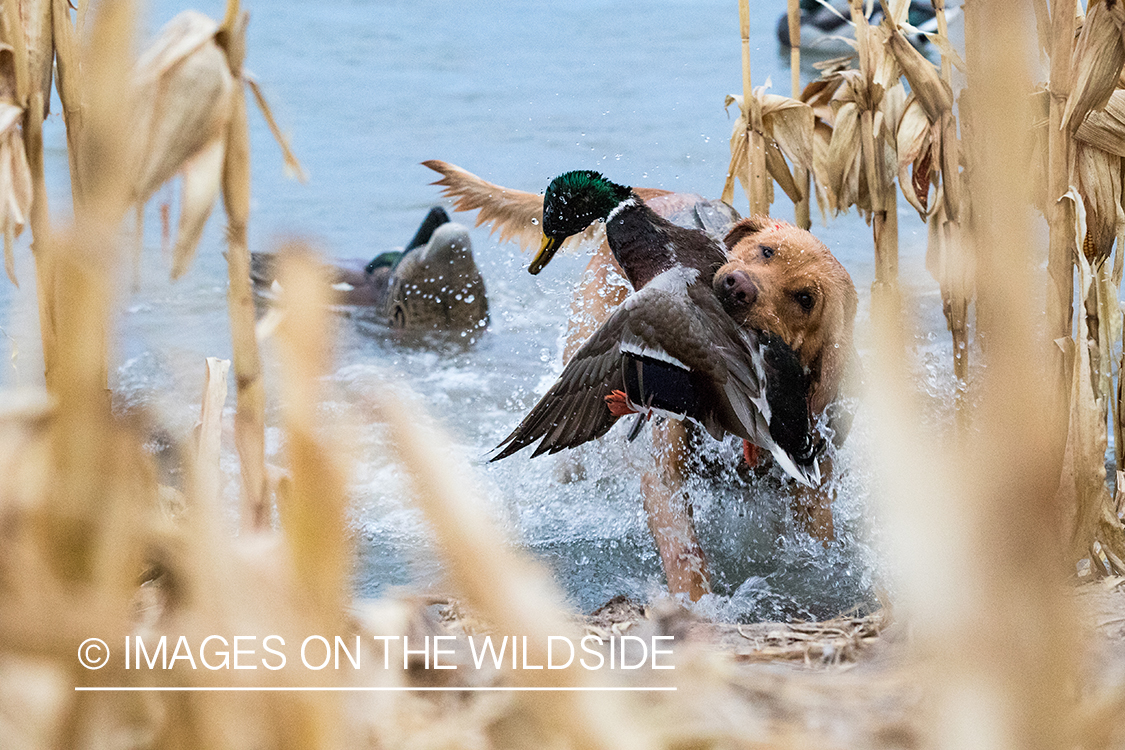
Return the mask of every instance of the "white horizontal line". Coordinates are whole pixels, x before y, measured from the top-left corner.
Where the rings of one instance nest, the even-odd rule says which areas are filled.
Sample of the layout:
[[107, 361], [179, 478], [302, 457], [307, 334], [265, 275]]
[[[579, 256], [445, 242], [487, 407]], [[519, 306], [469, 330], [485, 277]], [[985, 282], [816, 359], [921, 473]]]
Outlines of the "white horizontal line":
[[240, 686], [220, 687], [187, 686], [177, 687], [160, 686], [152, 687], [118, 686], [102, 687], [75, 687], [74, 691], [85, 692], [286, 692], [320, 691], [337, 692], [572, 692], [636, 691], [649, 692], [676, 691], [678, 687], [670, 686], [646, 687], [513, 687], [509, 686], [491, 687], [452, 687], [440, 686], [416, 687], [331, 687], [266, 686], [262, 687]]

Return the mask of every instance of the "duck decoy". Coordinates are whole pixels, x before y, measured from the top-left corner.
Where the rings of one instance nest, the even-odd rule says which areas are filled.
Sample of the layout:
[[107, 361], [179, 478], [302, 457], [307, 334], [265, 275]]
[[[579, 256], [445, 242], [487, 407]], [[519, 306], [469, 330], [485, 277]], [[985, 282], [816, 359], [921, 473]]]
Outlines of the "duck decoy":
[[[433, 206], [404, 250], [383, 252], [371, 259], [347, 258], [326, 260], [338, 303], [372, 308], [393, 328], [461, 331], [484, 328], [488, 319], [487, 296], [482, 277], [473, 257], [471, 242], [466, 226], [451, 221], [444, 208]], [[275, 282], [276, 258], [273, 254], [253, 253], [251, 260], [251, 276], [259, 290], [270, 290]]]
[[[851, 19], [849, 3], [845, 0], [799, 0], [800, 40], [802, 49], [808, 48], [815, 51], [836, 54], [854, 53], [854, 49], [845, 40], [854, 40], [855, 34]], [[935, 11], [931, 3], [914, 0], [909, 5], [906, 22], [922, 33], [911, 33], [906, 36], [914, 46], [921, 48], [927, 43], [924, 33], [936, 33], [938, 29]], [[791, 46], [787, 14], [782, 14], [777, 21], [776, 32], [779, 43], [786, 48]], [[883, 10], [877, 3], [868, 20], [873, 25], [878, 25], [883, 19]], [[946, 10], [947, 22], [952, 21], [960, 15], [960, 7], [951, 7]]]

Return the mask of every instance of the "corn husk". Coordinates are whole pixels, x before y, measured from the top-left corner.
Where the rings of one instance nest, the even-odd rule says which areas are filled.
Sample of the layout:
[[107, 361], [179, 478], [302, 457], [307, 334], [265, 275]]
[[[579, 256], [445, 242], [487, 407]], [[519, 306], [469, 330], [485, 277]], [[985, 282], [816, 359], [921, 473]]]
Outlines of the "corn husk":
[[1074, 134], [1075, 140], [1089, 144], [1109, 153], [1125, 157], [1125, 90], [1117, 89], [1110, 96], [1102, 109], [1091, 111], [1079, 125]]
[[909, 203], [925, 218], [929, 216], [934, 207], [930, 202], [931, 187], [937, 187], [939, 172], [934, 159], [933, 127], [920, 102], [912, 94], [904, 110], [897, 129], [898, 180], [903, 193]]
[[1121, 173], [1121, 157], [1078, 141], [1075, 148], [1074, 183], [1083, 200], [1086, 217], [1086, 234], [1081, 245], [1088, 262], [1096, 269], [1109, 257], [1118, 234], [1118, 213], [1122, 200]]
[[938, 120], [943, 112], [953, 110], [953, 97], [948, 85], [943, 81], [931, 62], [924, 57], [905, 38], [899, 30], [889, 33], [887, 46], [901, 68], [904, 76], [910, 84], [911, 90], [932, 122]]
[[287, 173], [303, 181], [306, 175], [281, 132], [258, 85], [241, 68], [245, 52], [244, 23], [235, 12], [236, 28], [230, 29], [195, 11], [185, 11], [168, 23], [137, 64], [136, 81], [138, 92], [138, 129], [143, 135], [142, 155], [134, 187], [135, 201], [145, 203], [160, 186], [179, 173], [184, 177], [179, 225], [172, 253], [172, 278], [180, 278], [189, 268], [205, 224], [221, 188], [234, 111], [240, 82], [248, 84], [282, 152]]
[[[767, 168], [770, 175], [794, 202], [799, 202], [804, 196], [804, 188], [793, 175], [795, 171], [811, 169], [813, 162], [813, 131], [814, 117], [811, 107], [795, 99], [765, 93], [764, 87], [754, 91], [755, 104], [761, 112], [761, 127], [755, 131], [763, 138]], [[725, 102], [726, 107], [737, 104], [740, 114], [733, 127], [731, 141], [732, 159], [721, 200], [732, 202], [735, 176], [743, 180], [743, 189], [747, 189], [748, 152], [746, 146], [747, 123], [743, 97], [738, 95], [727, 95]]]
[[173, 252], [172, 278], [177, 278], [186, 272], [219, 190], [226, 136], [230, 121], [236, 84], [224, 53], [215, 40], [219, 25], [199, 12], [185, 11], [169, 22], [153, 45], [138, 61], [137, 72], [139, 132], [143, 134], [142, 160], [134, 187], [135, 199], [142, 204], [166, 181], [182, 171], [184, 181], [179, 228]]
[[827, 187], [833, 200], [832, 210], [836, 213], [846, 211], [849, 206], [858, 203], [860, 198], [860, 180], [862, 172], [862, 155], [857, 146], [860, 127], [860, 114], [858, 106], [853, 102], [845, 102], [837, 110], [826, 162], [821, 167], [822, 180]]
[[1073, 51], [1072, 62], [1073, 88], [1069, 94], [1062, 118], [1062, 127], [1073, 129], [1080, 125], [1088, 113], [1103, 107], [1115, 89], [1125, 61], [1125, 45], [1122, 38], [1122, 27], [1125, 22], [1125, 10], [1119, 2], [1110, 3], [1101, 0], [1090, 3], [1082, 29]]

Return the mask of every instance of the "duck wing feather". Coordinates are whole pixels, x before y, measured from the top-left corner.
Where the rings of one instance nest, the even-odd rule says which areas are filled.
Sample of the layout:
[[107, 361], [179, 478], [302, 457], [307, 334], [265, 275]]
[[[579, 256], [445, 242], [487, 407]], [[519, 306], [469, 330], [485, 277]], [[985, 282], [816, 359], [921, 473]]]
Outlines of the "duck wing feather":
[[629, 321], [628, 312], [620, 307], [586, 342], [571, 359], [557, 380], [514, 430], [498, 446], [501, 450], [491, 461], [503, 459], [543, 438], [532, 457], [573, 447], [602, 436], [610, 429], [616, 420], [607, 407], [605, 397], [625, 387], [620, 364], [621, 360], [620, 341]]
[[[458, 166], [439, 160], [428, 160], [421, 163], [442, 177], [432, 184], [442, 187], [443, 196], [453, 199], [455, 211], [479, 210], [475, 226], [490, 225], [490, 233], [499, 233], [500, 242], [515, 241], [523, 250], [538, 249], [543, 236], [542, 229], [543, 195], [507, 188], [491, 183]], [[604, 224], [595, 221], [586, 230], [567, 239], [561, 247], [565, 250], [574, 250], [588, 242], [600, 243], [604, 237]], [[668, 190], [636, 188], [635, 192], [644, 200], [670, 194]]]

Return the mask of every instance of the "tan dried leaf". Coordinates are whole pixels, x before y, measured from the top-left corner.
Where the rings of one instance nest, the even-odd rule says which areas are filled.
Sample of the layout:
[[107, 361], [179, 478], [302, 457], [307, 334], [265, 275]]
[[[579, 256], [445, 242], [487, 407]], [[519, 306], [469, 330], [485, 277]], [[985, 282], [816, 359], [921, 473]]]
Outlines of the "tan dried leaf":
[[909, 43], [900, 31], [896, 30], [889, 34], [887, 45], [897, 61], [913, 92], [924, 109], [931, 122], [939, 121], [942, 112], [953, 110], [953, 96], [947, 84], [942, 80], [938, 71], [931, 62]]
[[1076, 128], [1091, 111], [1102, 108], [1112, 95], [1125, 62], [1125, 44], [1122, 39], [1122, 26], [1125, 21], [1125, 10], [1120, 2], [1114, 2], [1111, 8], [1107, 2], [1091, 2], [1088, 12], [1072, 56], [1072, 66], [1074, 85], [1068, 97], [1061, 123], [1062, 127]]
[[803, 192], [798, 186], [776, 142], [767, 141], [765, 150], [767, 168], [770, 174], [790, 199], [795, 203], [799, 202], [803, 197]]
[[176, 279], [183, 275], [190, 265], [207, 219], [218, 195], [222, 179], [225, 156], [225, 140], [217, 137], [189, 159], [183, 166], [183, 180], [181, 200], [181, 212], [176, 242], [173, 251], [172, 279]]
[[884, 132], [887, 140], [892, 143], [897, 143], [897, 130], [907, 104], [908, 94], [900, 81], [885, 90], [880, 107], [886, 128]]
[[759, 88], [755, 93], [761, 103], [764, 134], [774, 141], [788, 160], [801, 169], [808, 170], [812, 165], [812, 142], [814, 118], [813, 110], [808, 104], [789, 97], [767, 94]]
[[912, 93], [897, 127], [897, 139], [898, 177], [900, 186], [905, 197], [924, 220], [934, 209], [929, 202], [930, 187], [935, 181], [936, 166], [933, 159], [932, 136], [932, 126], [921, 104]]
[[837, 213], [844, 211], [859, 200], [862, 151], [860, 144], [860, 114], [858, 106], [852, 102], [845, 102], [836, 113], [836, 121], [823, 170], [826, 177], [826, 183], [832, 194], [832, 210]]
[[1125, 90], [1118, 89], [1114, 91], [1103, 108], [1091, 111], [1080, 124], [1075, 132], [1076, 140], [1087, 143], [1110, 153], [1125, 157]]
[[185, 164], [218, 137], [225, 136], [236, 86], [223, 51], [213, 40], [219, 26], [213, 20], [193, 11], [187, 11], [175, 17], [164, 29], [154, 44], [137, 62], [138, 101], [137, 124], [142, 139], [141, 163], [134, 186], [134, 195], [138, 202], [145, 202], [158, 187], [184, 168]]
[[829, 209], [835, 202], [835, 195], [830, 188], [825, 168], [828, 162], [828, 157], [833, 130], [825, 122], [818, 120], [814, 126], [813, 149], [814, 154], [812, 175], [819, 209], [822, 219], [826, 221]]

